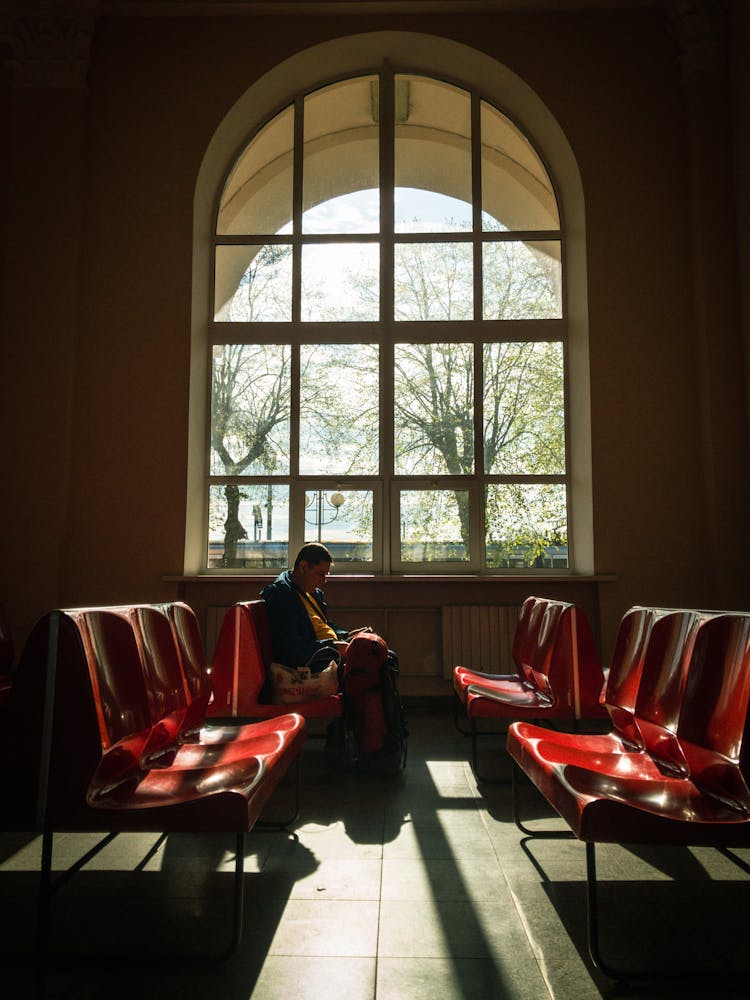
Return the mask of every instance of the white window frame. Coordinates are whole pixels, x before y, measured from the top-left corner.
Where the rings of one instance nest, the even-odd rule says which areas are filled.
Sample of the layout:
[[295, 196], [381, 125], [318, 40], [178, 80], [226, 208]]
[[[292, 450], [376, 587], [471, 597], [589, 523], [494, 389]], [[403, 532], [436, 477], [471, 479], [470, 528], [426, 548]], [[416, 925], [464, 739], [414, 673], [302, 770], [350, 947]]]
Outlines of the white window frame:
[[[335, 51], [340, 80], [374, 71], [389, 57], [395, 72], [415, 73], [442, 79], [474, 92], [516, 121], [538, 150], [555, 180], [563, 229], [563, 321], [545, 320], [568, 328], [564, 338], [566, 369], [566, 442], [570, 452], [567, 477], [569, 510], [569, 569], [564, 572], [593, 573], [593, 543], [591, 506], [590, 433], [582, 190], [575, 162], [561, 131], [539, 100], [519, 79], [489, 58], [450, 41], [423, 36], [420, 64], [414, 64], [414, 35], [379, 33], [320, 45], [292, 60], [295, 69], [282, 88], [278, 68], [256, 83], [234, 107], [212, 141], [203, 164], [196, 192], [196, 225], [191, 386], [190, 457], [188, 472], [185, 574], [205, 573], [207, 446], [201, 458], [196, 455], [195, 438], [207, 443], [208, 386], [210, 362], [206, 324], [212, 326], [213, 311], [208, 309], [213, 270], [204, 263], [212, 259], [213, 229], [221, 183], [237, 153], [262, 124], [299, 95], [330, 83], [314, 67], [331, 64]], [[525, 320], [523, 333], [513, 334], [516, 321], [470, 321], [449, 323], [453, 336], [436, 335], [432, 324], [393, 322], [387, 292], [382, 298], [380, 323], [363, 325], [360, 336], [347, 324], [348, 336], [342, 337], [338, 324], [303, 324], [299, 330], [281, 332], [277, 323], [268, 333], [254, 324], [248, 341], [285, 339], [289, 343], [372, 339], [373, 327], [380, 332], [381, 353], [392, 361], [392, 344], [398, 341], [471, 339], [475, 342], [541, 339], [558, 339], [542, 334], [535, 336]], [[383, 564], [369, 567], [383, 572], [467, 572], [453, 564], [400, 564], [393, 542], [393, 528], [399, 535], [393, 493], [416, 480], [381, 476], [360, 481], [370, 487], [381, 481], [390, 500], [376, 517], [375, 553], [382, 552]], [[477, 557], [485, 542], [482, 521], [472, 517], [472, 559], [467, 571], [478, 572]], [[497, 480], [476, 470], [474, 479], [467, 482], [475, 515], [485, 481]], [[381, 405], [388, 426], [392, 426], [392, 384], [382, 386]], [[381, 470], [392, 464], [392, 441], [387, 433], [381, 443]], [[290, 524], [290, 550], [294, 550], [299, 538], [299, 525]], [[511, 232], [498, 238], [520, 239], [551, 235]], [[402, 243], [405, 234], [392, 234], [392, 228], [378, 237]], [[233, 324], [229, 340], [242, 342], [237, 328], [246, 324]], [[206, 195], [213, 180], [212, 211], [207, 213]], [[304, 481], [292, 479], [292, 492], [304, 489]], [[486, 235], [475, 229], [471, 239], [481, 244]], [[392, 273], [383, 276], [382, 288], [392, 287]], [[275, 87], [280, 87], [274, 100], [262, 105]], [[385, 219], [393, 204], [380, 207]], [[376, 62], [371, 58], [373, 47], [380, 52]], [[477, 316], [482, 304], [475, 293]], [[227, 138], [234, 135], [230, 156]], [[278, 101], [278, 94], [286, 92], [287, 100]], [[196, 487], [200, 477], [202, 504]], [[329, 61], [318, 61], [325, 50]]]

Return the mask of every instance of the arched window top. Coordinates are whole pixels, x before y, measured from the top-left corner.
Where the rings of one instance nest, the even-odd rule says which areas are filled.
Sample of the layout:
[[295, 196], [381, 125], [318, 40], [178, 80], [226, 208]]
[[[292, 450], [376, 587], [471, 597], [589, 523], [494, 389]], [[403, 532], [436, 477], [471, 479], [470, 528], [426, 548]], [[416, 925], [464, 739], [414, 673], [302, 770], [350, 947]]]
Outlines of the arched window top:
[[[472, 142], [480, 171], [482, 226], [485, 230], [526, 231], [559, 229], [559, 215], [551, 178], [531, 142], [502, 111], [464, 88], [420, 74], [398, 73], [393, 80], [393, 140], [394, 228], [396, 232], [432, 231], [435, 220], [422, 217], [425, 205], [418, 192], [438, 193], [454, 200], [459, 222], [472, 224], [473, 181]], [[371, 192], [368, 216], [349, 217], [341, 227], [347, 232], [379, 232], [380, 153], [381, 77], [369, 74], [329, 84], [303, 95], [297, 104], [297, 121], [302, 132], [302, 229], [307, 232], [319, 232], [321, 224], [312, 210], [321, 204], [357, 192]], [[218, 235], [274, 235], [291, 229], [294, 209], [295, 105], [290, 104], [266, 123], [248, 143], [231, 170], [221, 198], [216, 229]]]
[[[215, 319], [220, 322], [375, 322], [379, 321], [558, 318], [562, 316], [562, 248], [556, 199], [548, 173], [532, 144], [509, 119], [477, 91], [425, 75], [383, 69], [378, 73], [343, 79], [302, 94], [268, 121], [248, 143], [230, 173], [218, 207], [215, 288]], [[443, 233], [453, 242], [436, 240]], [[334, 288], [330, 274], [339, 275]]]
[[[289, 552], [312, 534], [339, 545], [339, 570], [495, 572], [547, 568], [584, 572], [593, 568], [583, 200], [576, 163], [558, 126], [527, 85], [494, 61], [457, 43], [422, 35], [376, 33], [328, 42], [290, 59], [259, 80], [228, 114], [207, 151], [197, 187], [190, 460], [186, 569], [258, 571], [287, 564]], [[433, 438], [419, 386], [433, 381], [444, 395], [440, 419], [450, 432], [448, 445]], [[506, 434], [510, 401], [515, 405], [516, 436]], [[257, 437], [271, 402], [274, 424]], [[321, 66], [339, 74], [334, 82], [320, 77]]]

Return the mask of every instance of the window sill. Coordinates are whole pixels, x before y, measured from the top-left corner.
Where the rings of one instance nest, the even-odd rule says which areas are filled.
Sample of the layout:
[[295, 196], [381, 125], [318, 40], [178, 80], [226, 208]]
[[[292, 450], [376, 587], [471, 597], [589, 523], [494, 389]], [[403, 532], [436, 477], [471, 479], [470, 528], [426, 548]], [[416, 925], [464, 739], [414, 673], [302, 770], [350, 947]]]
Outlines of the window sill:
[[[332, 574], [327, 581], [327, 586], [340, 581], [349, 584], [365, 585], [373, 583], [382, 584], [418, 583], [426, 585], [465, 582], [482, 584], [546, 582], [567, 583], [609, 583], [618, 581], [618, 575], [609, 573], [597, 574], [578, 574], [565, 571], [530, 571], [524, 572], [492, 575], [486, 574], [454, 574], [428, 575], [416, 574], [382, 575], [352, 574]], [[162, 577], [163, 582], [178, 583], [223, 584], [257, 582], [275, 579], [278, 573], [260, 574], [236, 574], [228, 571], [224, 572], [188, 575], [166, 575]]]

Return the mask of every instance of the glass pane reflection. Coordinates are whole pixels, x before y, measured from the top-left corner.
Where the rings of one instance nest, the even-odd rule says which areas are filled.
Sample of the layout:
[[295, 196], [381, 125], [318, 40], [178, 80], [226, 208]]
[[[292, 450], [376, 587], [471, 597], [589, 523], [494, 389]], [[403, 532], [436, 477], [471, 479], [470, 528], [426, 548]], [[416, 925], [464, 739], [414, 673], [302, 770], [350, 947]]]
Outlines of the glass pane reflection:
[[395, 79], [395, 163], [396, 213], [394, 221], [396, 232], [435, 231], [435, 223], [429, 203], [409, 192], [424, 191], [445, 195], [466, 207], [455, 213], [456, 222], [471, 224], [471, 106], [468, 92], [444, 82], [419, 76], [398, 75]]
[[503, 475], [562, 475], [565, 470], [565, 433], [563, 348], [561, 343], [549, 342], [520, 342], [484, 344], [484, 457], [486, 473]]
[[321, 345], [302, 345], [300, 353], [300, 471], [301, 475], [376, 474], [379, 468], [379, 351], [375, 344], [325, 344]]
[[216, 246], [215, 277], [215, 320], [221, 322], [289, 322], [292, 317], [292, 250], [290, 246], [270, 245], [235, 246]]
[[491, 320], [532, 319], [553, 319], [562, 317], [562, 290], [561, 245], [557, 240], [531, 242], [509, 241], [485, 243], [483, 249], [483, 318]]
[[316, 540], [325, 544], [332, 553], [334, 564], [372, 562], [373, 558], [373, 492], [369, 490], [341, 490], [335, 489], [310, 489], [305, 492], [304, 502], [305, 537], [307, 541]]
[[466, 343], [442, 344], [397, 344], [395, 348], [394, 405], [395, 473], [408, 475], [468, 475], [474, 472], [474, 378], [473, 345]]
[[279, 114], [261, 130], [249, 144], [236, 163], [222, 193], [216, 231], [221, 234], [275, 234], [292, 219], [293, 131], [293, 107], [290, 106]]
[[473, 317], [473, 252], [471, 244], [460, 242], [442, 243], [396, 243], [394, 258], [394, 308], [396, 321], [455, 321], [468, 320]]
[[353, 219], [348, 212], [337, 216], [338, 233], [377, 232], [379, 228], [379, 135], [373, 96], [377, 91], [377, 77], [360, 77], [325, 87], [307, 96], [304, 102], [303, 193], [303, 233], [331, 232], [330, 219], [324, 214], [314, 211], [316, 207], [353, 192], [367, 191], [375, 210]]
[[550, 178], [542, 162], [529, 141], [504, 114], [483, 101], [481, 107], [481, 144], [483, 229], [488, 232], [494, 229], [511, 230], [557, 230], [560, 224], [555, 195]]
[[289, 512], [289, 486], [270, 484], [250, 485], [221, 484], [209, 486], [209, 522], [207, 568], [284, 569], [288, 564]]
[[470, 557], [468, 526], [468, 492], [460, 490], [405, 490], [400, 492], [400, 556], [403, 563], [465, 563]]
[[211, 437], [211, 475], [241, 475], [286, 474], [289, 470], [290, 407], [291, 387], [291, 349], [289, 345], [263, 345], [226, 344], [214, 346], [212, 362]]
[[376, 244], [340, 243], [308, 245], [302, 248], [302, 321], [376, 321], [379, 317], [379, 248]]
[[567, 501], [566, 488], [563, 484], [490, 484], [486, 490], [486, 566], [494, 568], [567, 568], [568, 562]]

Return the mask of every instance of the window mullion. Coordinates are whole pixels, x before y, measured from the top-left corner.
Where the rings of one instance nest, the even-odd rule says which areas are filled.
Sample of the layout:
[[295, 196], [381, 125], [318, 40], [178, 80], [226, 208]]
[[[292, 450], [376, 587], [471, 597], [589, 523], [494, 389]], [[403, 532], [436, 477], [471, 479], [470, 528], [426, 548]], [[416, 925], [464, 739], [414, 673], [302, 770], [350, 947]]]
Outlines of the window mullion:
[[394, 179], [395, 172], [394, 75], [391, 67], [387, 64], [380, 73], [379, 101], [380, 231], [380, 327], [381, 331], [380, 352], [380, 449], [381, 498], [380, 513], [383, 522], [376, 534], [381, 540], [382, 571], [390, 573], [394, 556], [391, 545], [391, 525], [398, 520], [393, 504], [391, 484], [394, 465], [394, 392], [393, 388], [394, 344]]
[[481, 164], [481, 119], [479, 94], [471, 93], [471, 153], [473, 253], [473, 314], [475, 322], [483, 319], [482, 245], [482, 187]]
[[292, 261], [292, 323], [299, 324], [301, 320], [301, 286], [302, 245], [301, 241], [303, 200], [304, 117], [304, 97], [298, 96], [295, 101], [294, 136], [293, 171], [293, 230]]

